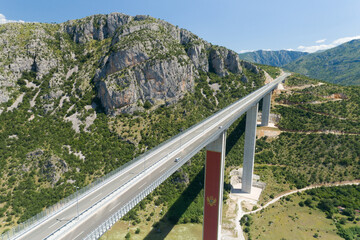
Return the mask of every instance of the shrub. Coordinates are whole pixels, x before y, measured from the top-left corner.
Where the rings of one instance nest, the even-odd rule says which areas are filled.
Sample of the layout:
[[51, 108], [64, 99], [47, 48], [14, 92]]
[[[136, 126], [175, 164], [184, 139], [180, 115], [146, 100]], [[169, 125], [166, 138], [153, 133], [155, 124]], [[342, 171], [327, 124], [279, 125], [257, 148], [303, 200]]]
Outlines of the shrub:
[[144, 103], [144, 107], [145, 109], [149, 109], [153, 106], [152, 105], [147, 99], [146, 102]]

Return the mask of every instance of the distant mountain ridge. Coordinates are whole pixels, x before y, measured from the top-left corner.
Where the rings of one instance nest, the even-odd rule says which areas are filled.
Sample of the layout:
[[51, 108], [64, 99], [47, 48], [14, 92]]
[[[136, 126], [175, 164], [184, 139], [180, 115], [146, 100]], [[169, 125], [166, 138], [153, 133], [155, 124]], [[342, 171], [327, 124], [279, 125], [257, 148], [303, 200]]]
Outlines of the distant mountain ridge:
[[284, 50], [274, 51], [258, 50], [258, 51], [239, 54], [239, 58], [250, 62], [262, 64], [274, 66], [281, 67], [294, 61], [299, 58], [308, 54], [307, 52], [292, 51]]
[[353, 40], [343, 44], [334, 48], [321, 52], [311, 54], [302, 57], [290, 63], [284, 67], [289, 70], [306, 75], [310, 77], [315, 78], [333, 83], [344, 85], [360, 85], [360, 40]]

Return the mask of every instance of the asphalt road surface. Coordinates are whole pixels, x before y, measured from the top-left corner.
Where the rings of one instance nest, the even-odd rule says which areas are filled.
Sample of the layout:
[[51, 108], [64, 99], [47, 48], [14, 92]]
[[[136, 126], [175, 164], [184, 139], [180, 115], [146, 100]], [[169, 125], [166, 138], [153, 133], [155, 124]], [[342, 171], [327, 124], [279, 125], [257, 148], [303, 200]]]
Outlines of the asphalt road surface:
[[[85, 238], [91, 232], [105, 221], [113, 214], [133, 199], [136, 195], [147, 187], [161, 176], [169, 169], [177, 164], [181, 166], [175, 159], [179, 157], [180, 161], [185, 158], [197, 148], [206, 146], [209, 143], [217, 138], [221, 132], [225, 130], [252, 106], [273, 89], [290, 74], [284, 73], [272, 82], [255, 91], [214, 115], [206, 121], [190, 130], [187, 130], [181, 135], [159, 148], [146, 154], [143, 159], [138, 161], [121, 172], [110, 181], [61, 211], [15, 239], [33, 240], [38, 239], [69, 239], [76, 240]], [[122, 187], [121, 191], [113, 192], [120, 188]], [[133, 178], [138, 175], [139, 177]]]

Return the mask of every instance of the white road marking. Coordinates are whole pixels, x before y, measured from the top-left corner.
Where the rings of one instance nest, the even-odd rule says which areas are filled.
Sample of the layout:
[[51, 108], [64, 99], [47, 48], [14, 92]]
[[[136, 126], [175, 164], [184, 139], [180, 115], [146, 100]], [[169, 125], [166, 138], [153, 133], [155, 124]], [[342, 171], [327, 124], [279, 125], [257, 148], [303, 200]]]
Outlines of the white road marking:
[[75, 239], [81, 235], [81, 234], [85, 232], [83, 231], [80, 233], [75, 237], [73, 238]]
[[99, 194], [92, 198], [91, 198], [90, 202], [91, 201], [101, 195], [103, 193], [99, 193]]
[[118, 203], [113, 207], [108, 211], [110, 212], [114, 209], [123, 202], [120, 202]]
[[57, 220], [55, 223], [48, 227], [49, 228], [50, 228], [59, 223]]
[[139, 189], [143, 187], [147, 182], [143, 183], [140, 187], [137, 188]]
[[[259, 89], [255, 91], [256, 94], [252, 97], [247, 96], [240, 100], [236, 103], [225, 108], [225, 111], [221, 111], [210, 118], [200, 125], [193, 128], [192, 131], [189, 131], [184, 134], [183, 139], [187, 136], [194, 136], [194, 140], [191, 137], [188, 144], [185, 143], [180, 150], [181, 152], [188, 145], [195, 143], [195, 140], [201, 143], [200, 139], [206, 138], [208, 135], [212, 136], [213, 132], [217, 130], [215, 128], [210, 131], [204, 131], [204, 128], [212, 127], [218, 123], [226, 121], [231, 122], [235, 121], [233, 114], [239, 114], [239, 106], [243, 108], [248, 108], [250, 103], [255, 102], [250, 99], [258, 98], [259, 95], [262, 95], [271, 88], [269, 87], [263, 89]], [[179, 140], [174, 139], [169, 142], [148, 155], [147, 154], [147, 158], [155, 158], [168, 148], [170, 148], [177, 145]], [[133, 171], [137, 168], [141, 167], [142, 161], [138, 161], [124, 169], [126, 171], [120, 171], [120, 173], [125, 174], [129, 171]], [[120, 178], [116, 174], [114, 178], [110, 177], [108, 183], [107, 181], [100, 187], [104, 187], [111, 184], [112, 184]], [[222, 115], [228, 115], [228, 117], [223, 120], [217, 120]], [[200, 136], [195, 135], [197, 130], [201, 130], [202, 128], [204, 133], [198, 134]], [[172, 150], [173, 152], [170, 153], [171, 156], [175, 156], [178, 151]], [[34, 231], [34, 229], [38, 229], [40, 225], [38, 225], [27, 233]], [[277, 84], [272, 84], [271, 89], [275, 88]], [[133, 180], [135, 181], [134, 185], [141, 180]], [[56, 216], [64, 211], [61, 211], [53, 216]], [[284, 80], [286, 76], [280, 76], [283, 78], [282, 81]], [[167, 158], [163, 158], [158, 161], [162, 161]], [[276, 82], [279, 82], [279, 77], [278, 77]], [[43, 222], [51, 222], [47, 220]], [[155, 171], [152, 169], [151, 173]], [[84, 201], [86, 198], [84, 196]]]

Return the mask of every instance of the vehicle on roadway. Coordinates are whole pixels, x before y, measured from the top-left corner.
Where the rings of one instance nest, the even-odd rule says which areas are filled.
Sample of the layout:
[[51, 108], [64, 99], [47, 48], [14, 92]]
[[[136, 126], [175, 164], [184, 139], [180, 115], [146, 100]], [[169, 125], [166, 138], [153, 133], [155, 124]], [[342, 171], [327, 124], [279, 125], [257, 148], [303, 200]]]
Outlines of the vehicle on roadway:
[[178, 162], [180, 159], [180, 157], [176, 157], [178, 158], [175, 158], [175, 162]]

